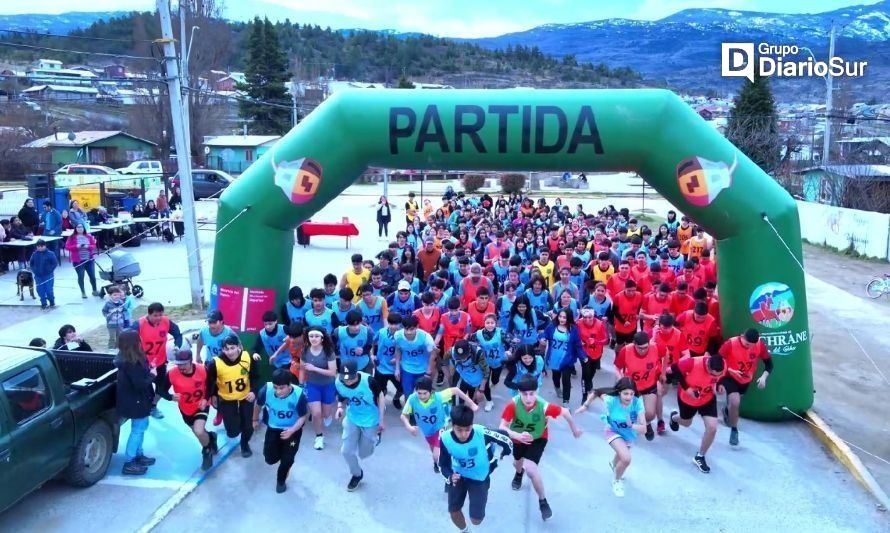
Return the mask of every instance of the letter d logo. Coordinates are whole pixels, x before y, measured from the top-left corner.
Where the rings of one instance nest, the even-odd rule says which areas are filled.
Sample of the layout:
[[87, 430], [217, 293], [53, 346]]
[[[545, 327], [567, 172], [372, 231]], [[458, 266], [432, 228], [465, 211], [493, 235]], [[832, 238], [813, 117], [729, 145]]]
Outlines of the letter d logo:
[[748, 79], [753, 83], [754, 79], [754, 66], [755, 62], [754, 53], [754, 43], [721, 43], [721, 75], [724, 77], [744, 77]]

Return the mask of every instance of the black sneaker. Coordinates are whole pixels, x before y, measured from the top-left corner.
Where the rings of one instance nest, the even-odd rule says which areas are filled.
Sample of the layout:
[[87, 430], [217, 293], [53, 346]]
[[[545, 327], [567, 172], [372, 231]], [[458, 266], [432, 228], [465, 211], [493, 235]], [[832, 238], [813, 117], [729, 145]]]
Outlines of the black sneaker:
[[208, 432], [210, 439], [209, 445], [211, 450], [214, 455], [218, 453], [219, 450], [218, 445], [218, 434], [212, 431]]
[[352, 476], [347, 486], [347, 491], [351, 492], [356, 490], [363, 478], [363, 472], [358, 476]]
[[552, 517], [553, 513], [546, 499], [540, 499], [539, 503], [542, 519], [546, 521], [547, 520]]
[[284, 482], [277, 482], [276, 485], [276, 493], [280, 494], [285, 492], [287, 489], [286, 483]]
[[392, 401], [392, 403], [395, 409], [400, 410], [402, 409], [403, 405], [401, 401], [400, 397], [394, 397]]
[[202, 450], [202, 463], [201, 467], [202, 471], [208, 471], [212, 467], [213, 463], [213, 453], [211, 448], [207, 447]]
[[445, 385], [445, 380], [444, 373], [439, 373], [437, 377], [436, 384], [437, 387], [441, 387]]
[[654, 440], [655, 434], [650, 422], [650, 424], [647, 424], [645, 435], [646, 441], [650, 441]]
[[245, 444], [241, 446], [241, 456], [244, 458], [248, 458], [252, 456], [252, 451], [249, 445], [250, 444]]
[[523, 472], [519, 472], [515, 474], [511, 484], [512, 489], [517, 491], [521, 489], [523, 477]]
[[702, 473], [710, 473], [710, 468], [705, 460], [705, 456], [700, 454], [696, 454], [693, 461]]
[[679, 423], [674, 419], [675, 415], [679, 415], [678, 411], [675, 410], [671, 412], [669, 419], [669, 425], [671, 429], [671, 430], [675, 432], [679, 430]]
[[433, 464], [433, 469], [434, 473], [440, 473], [440, 469], [438, 463], [434, 461]]
[[122, 470], [122, 475], [144, 475], [147, 471], [147, 467], [139, 464], [135, 461], [128, 462], [123, 465]]
[[375, 446], [375, 447], [379, 446], [382, 440], [382, 433], [379, 433], [378, 431]]
[[156, 462], [156, 458], [150, 457], [143, 455], [141, 455], [136, 457], [134, 461], [138, 464], [146, 467], [154, 465]]
[[739, 443], [739, 434], [737, 428], [731, 428], [731, 430], [729, 440], [729, 444], [732, 446], [737, 446]]

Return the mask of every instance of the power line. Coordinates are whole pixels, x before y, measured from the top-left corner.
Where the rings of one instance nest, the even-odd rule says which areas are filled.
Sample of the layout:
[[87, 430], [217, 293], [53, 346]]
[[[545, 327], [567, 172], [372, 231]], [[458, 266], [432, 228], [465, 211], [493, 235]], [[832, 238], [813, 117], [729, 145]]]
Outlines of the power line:
[[0, 46], [4, 46], [59, 53], [87, 55], [106, 57], [142, 60], [158, 60], [158, 58], [147, 56], [138, 56], [123, 54], [84, 51], [60, 49], [47, 47], [0, 41]]
[[0, 29], [0, 32], [33, 37], [47, 37], [62, 38], [78, 40], [98, 41], [105, 42], [134, 43], [152, 43], [152, 40], [142, 39], [117, 39], [100, 37], [56, 34], [46, 33], [41, 33], [30, 31], [7, 29]]

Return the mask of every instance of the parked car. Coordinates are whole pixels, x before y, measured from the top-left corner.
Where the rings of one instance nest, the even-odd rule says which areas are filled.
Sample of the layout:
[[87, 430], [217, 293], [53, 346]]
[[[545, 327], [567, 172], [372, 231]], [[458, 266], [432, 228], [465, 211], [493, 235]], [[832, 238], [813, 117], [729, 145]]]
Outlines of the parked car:
[[114, 354], [60, 351], [35, 348], [0, 346], [0, 477], [3, 481], [3, 488], [0, 492], [0, 513], [53, 478], [60, 477], [70, 484], [79, 487], [91, 486], [104, 477], [119, 441], [119, 421], [115, 411], [117, 371], [113, 363]]
[[131, 174], [163, 176], [163, 168], [160, 161], [156, 160], [141, 160], [139, 161], [134, 161], [126, 167], [116, 169], [119, 174]]
[[[217, 198], [221, 195], [223, 190], [236, 180], [235, 178], [225, 172], [219, 170], [205, 169], [192, 169], [192, 180], [195, 200], [206, 198]], [[180, 183], [179, 172], [171, 179], [171, 187], [179, 187]]]
[[109, 167], [99, 165], [85, 164], [70, 164], [62, 167], [56, 171], [56, 175], [118, 175], [117, 171]]

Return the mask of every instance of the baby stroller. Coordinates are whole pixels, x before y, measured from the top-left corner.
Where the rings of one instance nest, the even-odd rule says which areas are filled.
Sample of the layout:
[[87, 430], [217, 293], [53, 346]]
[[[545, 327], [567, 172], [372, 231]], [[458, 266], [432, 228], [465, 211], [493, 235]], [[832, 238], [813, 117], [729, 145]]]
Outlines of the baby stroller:
[[131, 279], [141, 274], [141, 270], [139, 262], [135, 259], [131, 253], [119, 250], [115, 250], [107, 254], [111, 259], [112, 265], [110, 270], [104, 270], [98, 262], [96, 262], [99, 269], [100, 278], [111, 283], [103, 287], [99, 290], [101, 295], [107, 294], [109, 288], [113, 286], [122, 286], [128, 296], [131, 294], [137, 298], [141, 298], [145, 292], [140, 285], [134, 285]]

